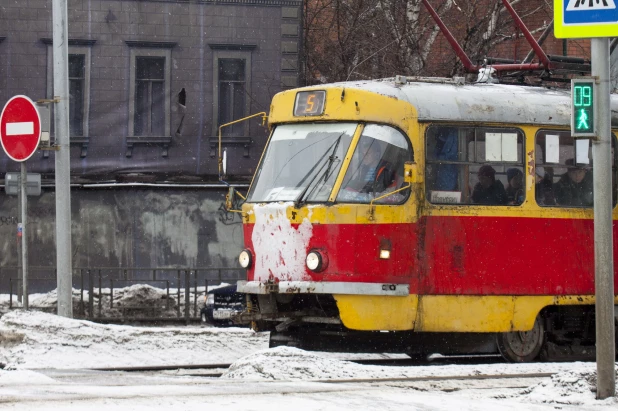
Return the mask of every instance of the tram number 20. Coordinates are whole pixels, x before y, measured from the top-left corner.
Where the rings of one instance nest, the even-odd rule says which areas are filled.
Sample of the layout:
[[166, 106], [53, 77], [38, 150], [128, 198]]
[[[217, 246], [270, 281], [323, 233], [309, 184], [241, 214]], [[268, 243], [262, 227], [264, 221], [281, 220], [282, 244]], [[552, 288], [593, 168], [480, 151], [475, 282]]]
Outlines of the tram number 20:
[[313, 116], [322, 115], [324, 111], [325, 91], [307, 91], [297, 92], [294, 110], [294, 116]]

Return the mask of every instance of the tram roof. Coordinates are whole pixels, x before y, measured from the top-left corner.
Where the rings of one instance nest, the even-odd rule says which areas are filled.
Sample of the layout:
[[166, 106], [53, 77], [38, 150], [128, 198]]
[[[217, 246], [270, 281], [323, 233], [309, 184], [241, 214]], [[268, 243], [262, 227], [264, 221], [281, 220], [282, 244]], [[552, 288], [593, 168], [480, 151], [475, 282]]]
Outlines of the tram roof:
[[[462, 84], [452, 80], [431, 78], [414, 81], [398, 82], [392, 78], [366, 81], [334, 83], [326, 86], [362, 89], [409, 102], [417, 109], [419, 121], [498, 122], [521, 124], [528, 124], [569, 126], [571, 113], [570, 98], [570, 90], [554, 89], [539, 87], [514, 85], [479, 83]], [[612, 127], [618, 127], [618, 95], [611, 95], [611, 111]]]

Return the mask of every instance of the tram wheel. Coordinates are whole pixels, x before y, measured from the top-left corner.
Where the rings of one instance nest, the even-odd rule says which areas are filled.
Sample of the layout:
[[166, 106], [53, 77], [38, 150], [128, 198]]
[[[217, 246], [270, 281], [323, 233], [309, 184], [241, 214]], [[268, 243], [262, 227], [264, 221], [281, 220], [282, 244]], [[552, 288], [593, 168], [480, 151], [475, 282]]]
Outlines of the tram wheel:
[[499, 333], [497, 336], [497, 345], [500, 353], [507, 361], [514, 362], [529, 362], [534, 360], [539, 354], [545, 342], [545, 331], [542, 319], [538, 316], [531, 331], [524, 331]]

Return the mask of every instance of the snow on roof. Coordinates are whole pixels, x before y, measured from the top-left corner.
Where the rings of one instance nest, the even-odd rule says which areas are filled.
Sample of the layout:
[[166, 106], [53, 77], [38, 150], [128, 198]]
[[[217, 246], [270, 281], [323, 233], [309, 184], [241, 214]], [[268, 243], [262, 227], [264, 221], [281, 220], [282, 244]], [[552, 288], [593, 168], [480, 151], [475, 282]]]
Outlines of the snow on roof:
[[[517, 85], [478, 83], [463, 84], [447, 79], [423, 79], [401, 83], [391, 79], [348, 82], [335, 83], [311, 87], [311, 89], [327, 89], [331, 87], [361, 89], [407, 101], [417, 109], [419, 121], [496, 122], [557, 126], [570, 126], [571, 107], [569, 90]], [[612, 123], [613, 127], [618, 127], [618, 96], [611, 95]]]

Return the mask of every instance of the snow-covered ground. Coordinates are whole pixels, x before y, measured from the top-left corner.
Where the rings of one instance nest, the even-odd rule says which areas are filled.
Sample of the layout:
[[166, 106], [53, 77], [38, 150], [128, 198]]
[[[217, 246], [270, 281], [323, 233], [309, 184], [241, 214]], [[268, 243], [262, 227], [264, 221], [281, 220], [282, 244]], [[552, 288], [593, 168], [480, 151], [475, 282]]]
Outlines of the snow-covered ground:
[[[216, 407], [220, 410], [272, 410], [292, 408], [296, 411], [353, 409], [358, 410], [542, 410], [559, 409], [618, 410], [618, 398], [595, 400], [595, 363], [488, 364], [478, 365], [439, 365], [404, 367], [361, 365], [343, 360], [349, 356], [341, 354], [314, 353], [288, 347], [268, 349], [268, 335], [241, 328], [219, 328], [194, 326], [142, 327], [106, 325], [33, 311], [28, 312], [12, 310], [0, 317], [0, 408], [32, 410], [88, 409], [143, 410], [161, 409], [190, 410]], [[234, 363], [220, 378], [208, 378], [180, 372], [150, 373], [102, 372], [88, 369], [124, 366], [209, 363]], [[436, 380], [412, 383], [397, 381], [397, 378], [510, 374], [555, 372], [553, 378], [480, 381]], [[388, 382], [374, 383], [351, 382], [334, 384], [332, 380], [371, 378], [393, 379]]]
[[[102, 318], [145, 317], [172, 318], [184, 316], [185, 301], [185, 289], [170, 288], [170, 289], [154, 287], [146, 284], [136, 284], [126, 287], [114, 287], [113, 291], [109, 288], [93, 288], [93, 316]], [[28, 301], [31, 308], [48, 312], [56, 312], [57, 296], [55, 289], [47, 293], [30, 294]], [[90, 318], [88, 290], [72, 289], [73, 313], [75, 318]], [[204, 300], [205, 286], [190, 288], [190, 315], [197, 317]], [[0, 315], [9, 311], [12, 303], [12, 308], [19, 308], [23, 306], [17, 296], [13, 294], [11, 303], [9, 294], [0, 294]], [[230, 284], [208, 285], [208, 291]]]

